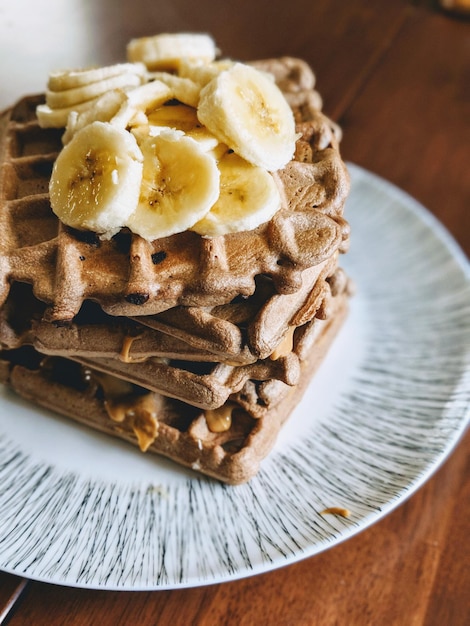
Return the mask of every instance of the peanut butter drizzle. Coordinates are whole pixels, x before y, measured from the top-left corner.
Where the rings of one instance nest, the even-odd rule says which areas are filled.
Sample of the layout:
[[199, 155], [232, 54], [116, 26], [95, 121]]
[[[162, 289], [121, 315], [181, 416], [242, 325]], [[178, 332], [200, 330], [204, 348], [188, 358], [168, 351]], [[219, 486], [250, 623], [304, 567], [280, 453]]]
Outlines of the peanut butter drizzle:
[[105, 397], [111, 397], [116, 398], [133, 394], [134, 389], [131, 383], [117, 377], [89, 368], [84, 368], [84, 376], [85, 380], [99, 385], [102, 389]]
[[235, 407], [233, 404], [227, 403], [221, 407], [211, 410], [205, 410], [205, 416], [207, 424], [210, 431], [216, 433], [226, 432], [231, 428], [232, 422], [232, 413]]
[[118, 356], [121, 361], [125, 363], [134, 363], [146, 361], [146, 357], [133, 357], [129, 354], [133, 343], [137, 338], [137, 336], [125, 336], [122, 344], [121, 351]]
[[127, 423], [132, 429], [137, 438], [139, 446], [142, 452], [145, 452], [155, 440], [158, 435], [159, 422], [157, 416], [157, 408], [155, 398], [155, 394], [149, 393], [142, 396], [133, 397], [129, 399], [106, 399], [104, 404], [110, 418], [114, 421], [120, 423]]
[[277, 360], [282, 357], [286, 356], [292, 352], [294, 344], [294, 333], [297, 327], [293, 326], [289, 326], [287, 331], [281, 341], [271, 354], [270, 357], [271, 360]]
[[145, 452], [157, 438], [159, 425], [158, 418], [159, 402], [157, 394], [150, 392], [143, 395], [137, 395], [131, 383], [108, 374], [87, 368], [84, 374], [86, 379], [97, 384], [102, 388], [104, 395], [104, 405], [109, 416], [115, 423], [124, 423], [132, 429], [137, 438], [140, 449]]
[[322, 516], [324, 514], [329, 514], [338, 515], [342, 517], [347, 518], [350, 516], [350, 512], [348, 509], [340, 507], [330, 507], [321, 511]]

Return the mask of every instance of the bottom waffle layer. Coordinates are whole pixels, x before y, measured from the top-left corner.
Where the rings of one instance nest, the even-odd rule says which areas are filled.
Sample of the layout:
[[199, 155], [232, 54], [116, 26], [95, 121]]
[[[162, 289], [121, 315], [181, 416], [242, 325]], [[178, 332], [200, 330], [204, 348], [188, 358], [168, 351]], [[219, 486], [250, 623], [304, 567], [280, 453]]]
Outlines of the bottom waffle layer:
[[[328, 321], [316, 321], [318, 328], [315, 341], [302, 359], [300, 383], [292, 387], [284, 386], [271, 397], [272, 401], [257, 420], [242, 408], [243, 399], [235, 396], [216, 412], [208, 412], [171, 398], [139, 388], [109, 376], [105, 382], [99, 372], [94, 379], [94, 372], [73, 361], [60, 357], [45, 357], [29, 346], [0, 353], [0, 380], [26, 399], [101, 431], [139, 445], [141, 449], [168, 457], [178, 463], [230, 484], [239, 484], [247, 481], [257, 473], [261, 462], [272, 448], [282, 425], [300, 400], [312, 376], [328, 350], [345, 317], [347, 306], [345, 297], [333, 315]], [[114, 386], [122, 391], [115, 393]], [[134, 410], [128, 411], [131, 402]]]

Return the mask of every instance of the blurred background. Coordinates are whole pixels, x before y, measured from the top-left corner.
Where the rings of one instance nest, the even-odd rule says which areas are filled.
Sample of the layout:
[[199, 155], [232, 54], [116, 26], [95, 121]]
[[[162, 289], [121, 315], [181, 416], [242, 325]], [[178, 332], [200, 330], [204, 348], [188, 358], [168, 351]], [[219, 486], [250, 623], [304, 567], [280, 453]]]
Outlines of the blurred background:
[[[341, 1], [331, 2], [296, 0], [281, 2], [262, 0], [249, 0], [188, 3], [180, 0], [165, 1], [125, 0], [14, 0], [0, 0], [0, 79], [2, 87], [0, 94], [0, 106], [5, 107], [20, 95], [43, 90], [49, 70], [117, 62], [125, 58], [125, 44], [130, 38], [167, 31], [201, 31], [210, 32], [225, 55], [243, 59], [284, 54], [299, 55], [308, 49], [310, 61], [315, 65], [316, 60], [334, 55], [339, 35], [344, 38], [345, 45], [366, 51], [368, 47], [367, 23], [368, 19], [367, 2], [358, 2], [357, 19], [351, 22], [347, 14], [341, 20]], [[338, 67], [337, 80], [341, 80], [341, 72], [354, 70], [354, 65], [349, 68]], [[333, 14], [336, 33], [330, 33]], [[321, 28], [322, 23], [328, 24], [328, 28]], [[384, 25], [388, 17], [385, 10]]]
[[[326, 99], [335, 86], [340, 85], [352, 95], [352, 89], [380, 58], [380, 52], [385, 50], [419, 5], [429, 5], [430, 9], [438, 8], [437, 1], [402, 0], [388, 1], [351, 0], [346, 7], [343, 0], [292, 0], [282, 2], [274, 0], [227, 0], [188, 2], [184, 0], [68, 0], [0, 0], [0, 106], [4, 107], [23, 94], [43, 90], [49, 70], [117, 62], [125, 59], [125, 43], [131, 38], [167, 31], [195, 31], [210, 32], [217, 42], [223, 54], [244, 60], [252, 58], [285, 54], [305, 56], [319, 76], [321, 90]], [[438, 57], [440, 47], [448, 43], [439, 36], [433, 43], [432, 55]], [[412, 56], [424, 53], [416, 39]], [[322, 74], [327, 66], [330, 76]]]
[[[461, 135], [470, 118], [470, 28], [467, 10], [470, 0], [393, 0], [292, 0], [281, 2], [274, 0], [199, 0], [195, 3], [179, 0], [0, 0], [0, 110], [23, 95], [44, 91], [48, 71], [124, 61], [126, 43], [132, 38], [164, 32], [187, 31], [209, 32], [215, 39], [223, 55], [244, 60], [282, 55], [300, 56], [310, 63], [317, 77], [317, 88], [323, 97], [325, 113], [341, 124], [344, 131], [342, 146], [343, 156], [385, 177], [405, 189], [438, 215], [444, 223], [451, 221], [461, 206], [453, 203], [453, 196], [470, 200], [468, 168], [470, 161], [470, 141], [462, 148]], [[463, 247], [470, 245], [470, 212], [457, 236]], [[410, 153], [416, 162], [417, 168], [409, 168]], [[451, 10], [444, 10], [443, 5], [453, 5]]]

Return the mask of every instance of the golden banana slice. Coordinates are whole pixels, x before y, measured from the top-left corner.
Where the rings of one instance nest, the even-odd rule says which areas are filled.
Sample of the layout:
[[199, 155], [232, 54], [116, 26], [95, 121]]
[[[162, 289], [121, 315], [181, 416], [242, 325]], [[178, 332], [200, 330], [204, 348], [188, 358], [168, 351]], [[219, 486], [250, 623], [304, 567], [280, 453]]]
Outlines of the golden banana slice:
[[208, 63], [186, 58], [180, 60], [178, 71], [179, 76], [190, 79], [202, 87], [204, 86], [223, 71], [227, 70], [233, 66], [235, 62], [229, 59], [218, 60]]
[[214, 157], [203, 151], [196, 141], [186, 136], [180, 131], [167, 130], [154, 137], [149, 137], [141, 143], [144, 160], [142, 184], [138, 206], [126, 222], [130, 230], [149, 241], [184, 231], [190, 228], [208, 212], [219, 196], [219, 184], [220, 174]]
[[264, 169], [249, 163], [234, 153], [228, 153], [219, 161], [220, 179], [220, 196], [209, 212], [198, 222], [191, 229], [204, 236], [215, 236], [254, 229], [261, 224], [270, 220], [280, 207], [281, 200], [278, 188], [272, 176]]
[[184, 104], [194, 107], [198, 106], [200, 90], [200, 85], [188, 78], [183, 78], [167, 72], [153, 72], [151, 77], [164, 83], [172, 90], [172, 98]]
[[62, 137], [62, 141], [64, 145], [70, 141], [74, 135], [82, 128], [95, 121], [109, 122], [119, 111], [126, 99], [126, 95], [124, 91], [117, 89], [106, 93], [95, 100], [92, 104], [81, 111], [74, 110], [69, 113], [65, 132]]
[[46, 90], [46, 104], [55, 109], [69, 107], [86, 102], [114, 89], [119, 89], [132, 88], [142, 84], [142, 77], [133, 73], [125, 73], [82, 86], [61, 91], [56, 91]]
[[51, 206], [54, 212], [64, 224], [75, 228], [91, 230], [100, 234], [105, 238], [110, 238], [123, 227], [126, 221], [137, 205], [142, 181], [143, 156], [132, 134], [108, 123], [96, 121], [78, 131], [60, 153], [54, 165], [49, 187]]
[[173, 104], [160, 107], [148, 114], [148, 122], [150, 126], [149, 134], [156, 135], [160, 133], [162, 128], [170, 128], [183, 131], [188, 136], [199, 142], [203, 150], [207, 151], [215, 149], [219, 142], [215, 136], [202, 125], [197, 117], [196, 109], [182, 104]]
[[214, 60], [218, 51], [214, 41], [209, 35], [201, 33], [163, 33], [154, 36], [132, 39], [127, 46], [127, 57], [130, 61], [143, 63], [151, 70], [172, 70], [177, 69], [182, 58], [196, 59], [205, 62], [210, 62]]
[[46, 104], [41, 104], [36, 107], [36, 115], [40, 127], [45, 128], [65, 128], [67, 124], [70, 113], [74, 112], [81, 113], [94, 107], [97, 99], [96, 99], [69, 107], [53, 109]]
[[50, 72], [48, 80], [47, 88], [52, 91], [62, 91], [72, 89], [108, 79], [115, 76], [126, 74], [135, 74], [145, 78], [146, 72], [146, 68], [144, 64], [140, 63], [121, 63], [113, 65], [81, 69], [69, 69]]
[[134, 120], [138, 123], [144, 113], [143, 123], [147, 124], [147, 119], [146, 115], [147, 111], [160, 106], [165, 102], [172, 98], [172, 92], [170, 87], [160, 81], [156, 80], [135, 88], [126, 92], [125, 99], [121, 108], [111, 120], [114, 125], [124, 128], [132, 124]]
[[244, 64], [236, 63], [233, 67], [220, 73], [201, 90], [198, 108], [198, 118], [221, 142], [226, 144], [246, 160], [269, 171], [274, 171], [282, 168], [290, 161], [294, 153], [296, 139], [295, 124], [292, 111], [282, 93], [270, 77], [264, 73]]

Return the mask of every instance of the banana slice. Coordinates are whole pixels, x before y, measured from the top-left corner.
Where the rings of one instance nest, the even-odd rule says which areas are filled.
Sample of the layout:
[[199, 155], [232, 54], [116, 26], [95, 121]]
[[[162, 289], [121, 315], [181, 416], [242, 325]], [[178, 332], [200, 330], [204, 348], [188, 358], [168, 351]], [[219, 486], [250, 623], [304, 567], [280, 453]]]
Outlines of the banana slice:
[[296, 138], [294, 116], [282, 93], [272, 80], [263, 73], [247, 65], [237, 63], [231, 68], [222, 72], [208, 83], [201, 91], [198, 108], [198, 118], [221, 142], [225, 143], [238, 154], [251, 163], [272, 171], [280, 169], [290, 161], [294, 153]]
[[82, 86], [61, 91], [57, 91], [46, 90], [46, 104], [53, 109], [69, 107], [94, 99], [109, 91], [116, 89], [132, 88], [142, 84], [142, 76], [132, 73], [125, 73]]
[[[142, 83], [142, 76], [130, 73], [114, 77], [107, 80], [55, 93], [48, 91], [46, 95], [46, 103], [36, 106], [36, 114], [40, 126], [44, 128], [61, 128], [66, 126], [71, 112], [81, 113], [97, 107], [101, 108], [108, 99], [101, 100], [102, 96], [107, 96], [108, 92], [135, 88]], [[96, 119], [106, 121], [101, 111]], [[89, 113], [92, 118], [93, 113]]]
[[190, 79], [202, 87], [204, 86], [223, 71], [231, 68], [236, 63], [229, 59], [225, 59], [214, 61], [207, 63], [187, 58], [182, 58], [179, 63], [178, 74], [179, 76]]
[[51, 207], [60, 220], [67, 225], [79, 229], [87, 229], [102, 234], [103, 238], [110, 238], [122, 227], [138, 203], [142, 177], [143, 157], [133, 135], [108, 123], [96, 121], [82, 128], [61, 151], [54, 165], [49, 187]]
[[213, 150], [219, 143], [216, 137], [199, 122], [195, 108], [184, 105], [177, 104], [173, 105], [162, 106], [148, 114], [148, 122], [150, 126], [149, 133], [155, 136], [160, 133], [162, 128], [170, 128], [183, 131], [186, 135], [196, 140], [204, 151]]
[[167, 85], [172, 90], [172, 98], [184, 104], [194, 107], [198, 106], [200, 91], [200, 85], [188, 78], [183, 78], [167, 72], [153, 72], [151, 75], [152, 78], [160, 81]]
[[[66, 130], [62, 138], [64, 144], [68, 143], [74, 134], [86, 125], [95, 121], [110, 122], [117, 127], [125, 128], [135, 122], [136, 126], [138, 123], [149, 124], [145, 115], [147, 109], [159, 106], [171, 97], [171, 91], [169, 87], [158, 81], [154, 81], [137, 87], [128, 91], [117, 89], [109, 91], [88, 104], [83, 105], [83, 110], [79, 111], [74, 107], [68, 107], [67, 112], [67, 121]], [[48, 109], [46, 114], [43, 105], [39, 113], [53, 120], [57, 115], [57, 110]], [[62, 115], [59, 120], [62, 121]]]
[[168, 105], [160, 107], [148, 113], [148, 120], [151, 125], [174, 128], [187, 132], [196, 127], [202, 127], [202, 125], [199, 121], [195, 108], [182, 104], [168, 104]]
[[178, 33], [172, 34], [165, 33], [154, 36], [132, 39], [127, 46], [127, 59], [134, 62], [143, 62], [151, 70], [161, 69], [166, 70], [172, 70], [177, 69], [181, 58], [187, 57], [205, 62], [210, 62], [214, 60], [217, 54], [217, 49], [214, 41], [208, 34], [194, 33]]
[[215, 159], [201, 149], [197, 142], [178, 131], [167, 130], [156, 137], [150, 137], [142, 143], [141, 147], [144, 157], [143, 178], [138, 206], [126, 222], [131, 231], [150, 241], [187, 230], [205, 215], [218, 198], [220, 176]]
[[65, 128], [67, 124], [69, 116], [72, 112], [81, 113], [94, 107], [98, 99], [97, 98], [73, 106], [54, 109], [46, 104], [41, 104], [36, 107], [36, 114], [39, 125], [43, 128]]
[[146, 113], [148, 109], [152, 109], [160, 106], [173, 97], [171, 87], [158, 80], [156, 80], [126, 92], [125, 96], [125, 100], [120, 109], [111, 120], [114, 125], [124, 128], [133, 124], [133, 120], [135, 120], [135, 125], [139, 125], [139, 123], [147, 123]]
[[140, 63], [121, 63], [108, 66], [98, 67], [83, 69], [63, 70], [51, 72], [48, 79], [47, 88], [52, 91], [62, 91], [72, 89], [108, 79], [115, 76], [126, 74], [137, 74], [143, 78], [146, 74], [146, 68], [144, 64]]
[[272, 176], [264, 169], [249, 163], [234, 153], [228, 153], [219, 161], [220, 179], [220, 195], [217, 201], [208, 213], [191, 228], [201, 235], [211, 237], [237, 232], [251, 230], [263, 223], [269, 221], [280, 207], [281, 199], [277, 186]]
[[126, 93], [121, 90], [113, 90], [102, 95], [94, 101], [93, 105], [80, 112], [76, 110], [71, 111], [68, 117], [65, 132], [62, 136], [62, 141], [64, 145], [68, 143], [77, 132], [87, 125], [95, 121], [108, 122], [116, 115], [122, 106], [126, 99]]

